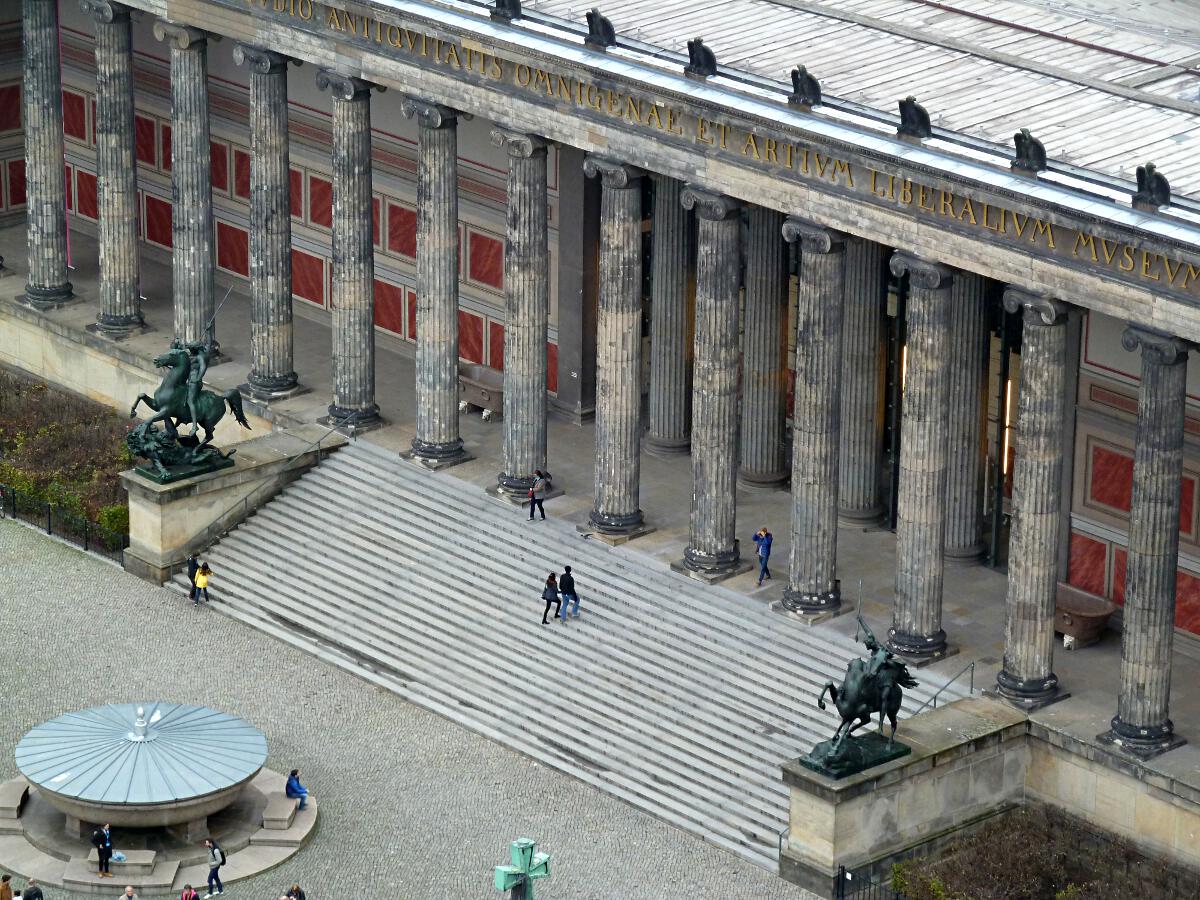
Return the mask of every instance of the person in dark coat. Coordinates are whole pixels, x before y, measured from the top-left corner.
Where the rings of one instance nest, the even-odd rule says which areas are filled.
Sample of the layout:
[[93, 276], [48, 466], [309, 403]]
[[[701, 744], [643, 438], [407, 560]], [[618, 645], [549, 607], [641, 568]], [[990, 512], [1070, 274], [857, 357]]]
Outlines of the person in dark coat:
[[559, 588], [563, 603], [562, 612], [562, 619], [564, 623], [571, 614], [571, 604], [574, 603], [574, 616], [579, 617], [579, 598], [576, 592], [571, 566], [564, 566], [564, 572], [559, 580]]
[[109, 867], [113, 851], [111, 829], [110, 824], [105, 824], [94, 831], [91, 837], [91, 844], [96, 848], [98, 857], [98, 877], [113, 877]]
[[762, 585], [764, 579], [771, 580], [771, 575], [768, 566], [773, 540], [773, 536], [764, 525], [752, 538], [756, 546], [756, 554], [760, 568], [758, 579], [758, 586]]
[[44, 900], [43, 894], [35, 879], [31, 878], [28, 882], [26, 887], [21, 896], [23, 900]]
[[293, 769], [290, 773], [285, 786], [285, 794], [288, 798], [299, 799], [298, 809], [303, 811], [306, 807], [306, 803], [308, 792], [306, 788], [302, 785], [299, 779], [299, 769]]
[[558, 595], [559, 593], [555, 574], [551, 573], [548, 577], [541, 597], [546, 601], [542, 624], [548, 624], [547, 618], [552, 602], [555, 607], [554, 618], [561, 618], [560, 614], [561, 602]]
[[196, 575], [200, 567], [200, 560], [193, 554], [188, 557], [187, 564], [187, 569], [189, 584], [189, 599], [196, 601], [196, 590], [195, 581]]

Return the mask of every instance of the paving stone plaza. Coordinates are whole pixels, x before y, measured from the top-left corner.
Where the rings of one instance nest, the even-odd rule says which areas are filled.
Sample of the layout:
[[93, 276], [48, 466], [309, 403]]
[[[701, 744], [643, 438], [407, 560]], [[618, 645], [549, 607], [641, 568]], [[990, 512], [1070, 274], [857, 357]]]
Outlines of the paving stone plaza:
[[[275, 900], [286, 886], [298, 881], [310, 897], [413, 900], [493, 897], [491, 866], [506, 861], [508, 841], [530, 835], [552, 856], [552, 877], [537, 884], [540, 898], [738, 898], [804, 900], [813, 896], [763, 869], [720, 850], [318, 660], [208, 609], [193, 610], [176, 593], [148, 585], [112, 566], [11, 521], [0, 521], [0, 632], [5, 638], [0, 746], [11, 747], [28, 728], [66, 710], [132, 697], [163, 697], [236, 711], [267, 734], [272, 769], [299, 767], [322, 808], [317, 836], [285, 867], [226, 889], [229, 897]], [[0, 780], [16, 774], [11, 754], [0, 754]], [[79, 896], [47, 888], [47, 900]], [[540, 702], [557, 702], [548, 690], [538, 690]]]

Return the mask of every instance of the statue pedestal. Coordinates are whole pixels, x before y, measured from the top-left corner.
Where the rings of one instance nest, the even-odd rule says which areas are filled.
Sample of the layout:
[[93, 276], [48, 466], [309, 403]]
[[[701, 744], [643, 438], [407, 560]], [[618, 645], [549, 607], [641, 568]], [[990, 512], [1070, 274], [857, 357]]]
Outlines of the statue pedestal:
[[345, 443], [345, 437], [312, 425], [277, 431], [237, 444], [232, 467], [163, 484], [147, 478], [134, 469], [121, 473], [122, 484], [128, 495], [130, 518], [130, 546], [124, 553], [124, 568], [140, 577], [161, 584], [184, 565], [189, 555], [208, 546], [219, 534], [238, 523], [317, 462], [317, 439], [324, 454]]
[[[780, 858], [780, 876], [825, 898], [834, 897], [839, 866], [879, 881], [889, 877], [891, 865], [912, 853], [934, 851], [937, 844], [1016, 806], [1025, 794], [1026, 716], [1008, 705], [981, 698], [964, 699], [900, 722], [900, 734], [911, 753], [839, 779], [813, 770], [812, 761], [794, 760], [783, 764], [783, 779], [790, 792], [789, 833]], [[888, 742], [866, 735], [862, 740]]]

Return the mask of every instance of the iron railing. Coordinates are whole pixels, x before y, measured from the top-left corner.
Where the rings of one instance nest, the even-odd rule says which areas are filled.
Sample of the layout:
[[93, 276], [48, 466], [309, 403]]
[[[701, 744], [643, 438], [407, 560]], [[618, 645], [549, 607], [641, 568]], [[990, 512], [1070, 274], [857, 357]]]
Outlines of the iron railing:
[[966, 673], [969, 673], [969, 696], [974, 694], [974, 676], [976, 661], [971, 661], [937, 690], [934, 694], [920, 705], [909, 717], [915, 716], [928, 707], [936, 709], [939, 696]]
[[867, 876], [863, 874], [854, 874], [843, 866], [839, 866], [834, 894], [834, 900], [845, 900], [845, 898], [855, 898], [855, 900], [910, 900], [906, 895], [894, 889], [889, 882], [880, 883], [873, 881]]
[[5, 484], [0, 484], [0, 518], [10, 518], [24, 522], [78, 546], [86, 552], [93, 553], [123, 564], [123, 552], [129, 545], [129, 539], [127, 534], [106, 528], [84, 517]]

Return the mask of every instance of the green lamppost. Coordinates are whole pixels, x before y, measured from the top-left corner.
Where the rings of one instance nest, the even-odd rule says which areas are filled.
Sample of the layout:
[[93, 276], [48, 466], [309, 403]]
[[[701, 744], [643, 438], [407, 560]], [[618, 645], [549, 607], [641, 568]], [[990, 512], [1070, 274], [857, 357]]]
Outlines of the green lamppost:
[[511, 891], [510, 900], [534, 900], [534, 880], [549, 876], [550, 855], [546, 853], [534, 853], [535, 841], [522, 837], [510, 844], [511, 865], [497, 865], [494, 870], [494, 887], [501, 891]]

